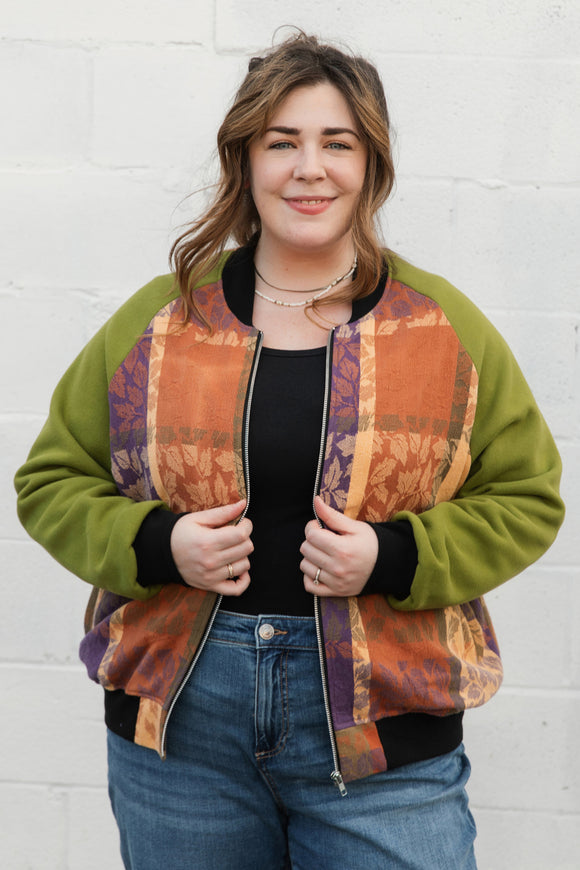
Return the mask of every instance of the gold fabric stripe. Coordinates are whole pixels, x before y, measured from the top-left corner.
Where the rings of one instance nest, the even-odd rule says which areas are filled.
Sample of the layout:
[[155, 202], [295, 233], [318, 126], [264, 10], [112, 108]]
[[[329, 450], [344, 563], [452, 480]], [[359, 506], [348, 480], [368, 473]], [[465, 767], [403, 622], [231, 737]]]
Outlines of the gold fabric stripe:
[[349, 605], [349, 617], [351, 632], [352, 664], [354, 684], [353, 719], [356, 724], [367, 723], [370, 717], [370, 686], [371, 666], [370, 655], [363, 623], [358, 605], [357, 597], [350, 597], [348, 601]]
[[134, 742], [139, 745], [160, 752], [161, 722], [161, 716], [163, 712], [163, 707], [159, 702], [143, 697], [140, 700], [136, 725]]

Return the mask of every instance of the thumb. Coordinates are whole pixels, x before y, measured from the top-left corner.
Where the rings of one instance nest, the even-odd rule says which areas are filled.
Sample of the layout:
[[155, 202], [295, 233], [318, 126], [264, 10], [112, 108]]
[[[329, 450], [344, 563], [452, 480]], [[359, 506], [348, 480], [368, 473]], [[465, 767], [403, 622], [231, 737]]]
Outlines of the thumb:
[[353, 521], [342, 513], [336, 510], [325, 503], [320, 496], [316, 496], [314, 500], [314, 506], [317, 514], [324, 524], [333, 531], [340, 534], [345, 534], [352, 531], [352, 525]]
[[246, 504], [246, 499], [242, 499], [234, 503], [213, 508], [198, 512], [193, 515], [198, 524], [211, 528], [219, 528], [233, 522], [242, 512]]

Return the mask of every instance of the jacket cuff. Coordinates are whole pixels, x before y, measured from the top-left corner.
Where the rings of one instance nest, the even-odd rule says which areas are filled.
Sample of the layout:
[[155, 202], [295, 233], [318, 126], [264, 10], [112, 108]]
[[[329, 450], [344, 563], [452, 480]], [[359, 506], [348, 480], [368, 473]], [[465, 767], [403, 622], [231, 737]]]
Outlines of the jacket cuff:
[[369, 523], [377, 535], [379, 543], [379, 551], [375, 566], [361, 594], [381, 593], [387, 595], [392, 595], [399, 600], [403, 600], [409, 596], [418, 561], [418, 552], [411, 523], [406, 520], [398, 520], [384, 523]]
[[145, 588], [156, 585], [166, 585], [170, 583], [177, 583], [181, 585], [187, 585], [178, 571], [171, 552], [170, 539], [173, 528], [176, 523], [185, 513], [176, 514], [162, 508], [158, 508], [150, 512], [141, 525], [133, 543], [137, 561], [137, 582]]

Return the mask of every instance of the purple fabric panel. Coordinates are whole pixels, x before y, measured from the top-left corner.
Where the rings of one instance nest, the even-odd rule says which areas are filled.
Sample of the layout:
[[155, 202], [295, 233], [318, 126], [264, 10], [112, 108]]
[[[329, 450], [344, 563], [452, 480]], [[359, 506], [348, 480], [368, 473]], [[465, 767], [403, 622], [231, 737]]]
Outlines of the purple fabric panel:
[[[360, 345], [357, 328], [354, 324], [342, 327], [335, 334], [333, 348], [330, 403], [325, 456], [321, 480], [320, 494], [326, 503], [341, 512], [345, 509], [352, 470], [354, 445], [358, 427], [359, 386], [360, 380]], [[322, 621], [325, 643], [330, 702], [335, 728], [341, 729], [353, 725], [354, 693], [354, 679], [352, 661], [352, 638], [347, 599], [321, 599]]]
[[90, 678], [98, 682], [98, 669], [107, 650], [110, 639], [110, 629], [109, 625], [111, 616], [124, 605], [131, 600], [109, 591], [102, 590], [96, 599], [93, 611], [87, 614], [93, 627], [86, 635], [80, 643], [79, 652], [80, 657], [86, 667]]
[[79, 655], [81, 660], [86, 666], [88, 675], [92, 681], [98, 682], [98, 670], [102, 660], [106, 653], [109, 642], [109, 617], [89, 632], [82, 640], [79, 647]]
[[352, 467], [355, 440], [358, 428], [359, 389], [360, 381], [360, 344], [358, 331], [356, 325], [348, 326], [338, 329], [334, 339], [333, 348], [330, 403], [327, 429], [326, 450], [321, 481], [320, 493], [326, 503], [340, 511], [344, 511], [346, 505]]
[[354, 681], [352, 661], [352, 639], [349, 612], [348, 599], [344, 598], [320, 598], [325, 645], [329, 697], [334, 727], [339, 730], [355, 725], [353, 718], [354, 702]]
[[109, 389], [111, 461], [112, 472], [120, 492], [136, 501], [153, 500], [159, 499], [151, 478], [147, 441], [147, 419], [149, 366], [151, 345], [152, 323], [125, 358], [113, 376]]

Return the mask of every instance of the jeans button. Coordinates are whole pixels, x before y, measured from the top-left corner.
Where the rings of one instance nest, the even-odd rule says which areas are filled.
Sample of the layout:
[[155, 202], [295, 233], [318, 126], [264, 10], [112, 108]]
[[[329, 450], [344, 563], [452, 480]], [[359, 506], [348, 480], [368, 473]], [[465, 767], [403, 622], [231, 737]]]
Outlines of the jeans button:
[[273, 637], [275, 632], [273, 626], [267, 623], [261, 625], [258, 632], [260, 637], [264, 640], [268, 640]]

